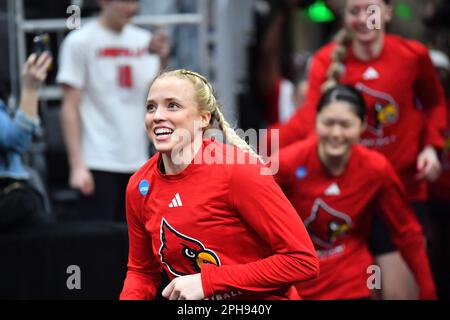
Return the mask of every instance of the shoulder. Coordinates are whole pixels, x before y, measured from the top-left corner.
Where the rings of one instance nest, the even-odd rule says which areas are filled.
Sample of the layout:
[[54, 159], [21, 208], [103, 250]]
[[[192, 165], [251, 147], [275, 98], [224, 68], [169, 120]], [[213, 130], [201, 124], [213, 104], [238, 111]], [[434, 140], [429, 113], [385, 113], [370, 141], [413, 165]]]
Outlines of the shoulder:
[[[218, 174], [222, 175], [232, 183], [246, 184], [251, 181], [265, 175], [270, 174], [270, 170], [266, 166], [260, 159], [248, 152], [244, 151], [233, 145], [226, 144], [213, 140], [207, 144], [207, 149], [212, 150], [216, 153], [213, 157], [215, 157], [215, 163], [219, 164], [215, 170], [219, 170]], [[206, 152], [209, 155], [211, 151]]]
[[425, 45], [420, 42], [416, 40], [404, 38], [398, 35], [386, 34], [386, 42], [388, 47], [390, 51], [395, 52], [399, 56], [405, 56], [413, 58], [419, 58], [428, 57], [428, 49]]
[[295, 165], [297, 163], [303, 163], [310, 154], [316, 150], [317, 143], [317, 139], [314, 135], [306, 139], [296, 142], [282, 149], [274, 156], [278, 157], [280, 162], [286, 164], [291, 164]]
[[331, 62], [331, 55], [336, 46], [336, 44], [333, 40], [332, 42], [330, 42], [321, 47], [313, 56], [313, 61], [327, 62]]
[[336, 44], [334, 41], [330, 41], [319, 49], [314, 55], [314, 56], [321, 57], [329, 57], [336, 46]]
[[127, 194], [131, 195], [138, 191], [140, 183], [144, 180], [151, 180], [156, 173], [157, 168], [157, 164], [159, 157], [159, 153], [156, 153], [141, 167], [131, 176], [127, 188]]
[[68, 33], [64, 39], [64, 40], [63, 44], [76, 46], [80, 45], [84, 45], [88, 43], [90, 39], [96, 32], [92, 30], [96, 28], [96, 22], [94, 21], [90, 21], [81, 27], [80, 29], [74, 30]]
[[359, 167], [367, 172], [371, 172], [380, 177], [384, 177], [389, 170], [390, 172], [391, 165], [388, 159], [384, 155], [377, 151], [373, 150], [361, 145], [355, 145], [353, 149], [353, 153], [358, 158], [356, 162]]
[[151, 32], [145, 29], [138, 26], [132, 24], [128, 24], [125, 28], [124, 33], [126, 37], [132, 37], [138, 40], [147, 41], [151, 38], [152, 34]]

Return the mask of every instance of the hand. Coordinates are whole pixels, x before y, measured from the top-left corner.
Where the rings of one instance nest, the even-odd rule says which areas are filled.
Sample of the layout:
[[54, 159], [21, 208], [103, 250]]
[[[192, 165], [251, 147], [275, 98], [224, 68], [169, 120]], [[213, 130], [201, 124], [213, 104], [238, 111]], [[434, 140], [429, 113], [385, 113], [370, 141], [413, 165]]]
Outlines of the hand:
[[45, 52], [38, 57], [35, 53], [31, 54], [25, 63], [22, 72], [22, 78], [24, 89], [37, 90], [41, 84], [45, 81], [50, 64], [51, 66], [52, 58], [48, 52]]
[[176, 278], [170, 282], [162, 292], [162, 296], [170, 300], [200, 300], [204, 299], [204, 295], [201, 278], [201, 273], [196, 273], [198, 274], [189, 275]]
[[88, 168], [84, 167], [79, 167], [70, 171], [70, 175], [69, 182], [71, 188], [77, 189], [81, 191], [83, 195], [87, 196], [93, 194], [95, 190], [95, 186], [94, 181], [92, 174]]
[[153, 54], [157, 54], [160, 58], [162, 62], [163, 61], [166, 62], [169, 56], [170, 52], [170, 46], [169, 37], [167, 33], [163, 31], [159, 31], [154, 34], [149, 45], [149, 52]]
[[425, 179], [430, 182], [435, 181], [439, 176], [441, 172], [442, 168], [440, 163], [435, 149], [430, 146], [426, 146], [423, 150], [418, 156], [417, 161], [417, 167], [418, 173], [416, 176], [417, 179]]

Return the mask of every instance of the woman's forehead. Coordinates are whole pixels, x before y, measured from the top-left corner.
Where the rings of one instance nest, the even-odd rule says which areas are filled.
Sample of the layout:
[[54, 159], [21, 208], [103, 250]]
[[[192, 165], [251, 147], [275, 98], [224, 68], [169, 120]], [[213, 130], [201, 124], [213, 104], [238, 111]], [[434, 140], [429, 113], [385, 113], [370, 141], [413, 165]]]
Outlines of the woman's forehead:
[[164, 76], [166, 77], [157, 78], [153, 83], [150, 88], [148, 96], [161, 95], [169, 95], [178, 97], [183, 98], [192, 98], [195, 94], [194, 86], [188, 79], [184, 79], [174, 76]]
[[346, 3], [347, 7], [352, 6], [362, 6], [366, 7], [372, 5], [379, 5], [385, 2], [382, 0], [347, 0]]
[[355, 111], [355, 106], [352, 105], [352, 104], [345, 101], [333, 101], [335, 102], [331, 102], [324, 106], [320, 113], [328, 116], [349, 117], [353, 117], [353, 116], [357, 117], [357, 115]]

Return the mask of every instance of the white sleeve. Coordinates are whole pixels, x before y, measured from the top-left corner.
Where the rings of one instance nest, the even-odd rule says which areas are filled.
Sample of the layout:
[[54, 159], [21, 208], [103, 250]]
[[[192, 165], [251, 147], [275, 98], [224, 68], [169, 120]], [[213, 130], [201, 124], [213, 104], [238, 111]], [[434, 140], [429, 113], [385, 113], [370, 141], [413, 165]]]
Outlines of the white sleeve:
[[64, 40], [61, 46], [59, 57], [59, 67], [57, 77], [56, 79], [58, 83], [62, 84], [64, 83], [79, 89], [83, 89], [86, 77], [86, 54], [87, 50], [83, 50], [84, 46], [79, 36], [79, 35], [70, 33]]

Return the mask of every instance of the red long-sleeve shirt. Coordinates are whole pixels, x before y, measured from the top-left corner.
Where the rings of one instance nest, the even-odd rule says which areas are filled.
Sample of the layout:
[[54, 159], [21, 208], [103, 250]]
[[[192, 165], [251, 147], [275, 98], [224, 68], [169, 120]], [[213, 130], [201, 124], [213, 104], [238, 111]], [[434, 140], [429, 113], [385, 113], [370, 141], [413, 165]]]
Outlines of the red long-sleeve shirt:
[[[206, 140], [193, 162], [177, 175], [163, 175], [157, 167], [162, 155], [158, 153], [153, 157], [131, 178], [127, 188], [127, 218], [129, 229], [129, 252], [128, 271], [120, 299], [151, 299], [155, 297], [160, 280], [161, 272], [164, 268], [171, 280], [178, 276], [200, 273], [205, 297], [212, 299], [299, 299], [294, 283], [315, 277], [318, 272], [318, 261], [313, 245], [301, 220], [271, 175], [261, 175], [262, 164], [231, 164], [231, 160], [239, 158], [242, 163], [244, 153], [235, 147], [227, 146], [213, 140]], [[197, 163], [202, 154], [214, 154], [213, 159], [226, 159], [226, 164], [216, 164]], [[214, 158], [221, 153], [222, 157]]]
[[[350, 44], [348, 48], [348, 55], [345, 61], [345, 71], [339, 83], [355, 86], [361, 91], [367, 104], [368, 126], [361, 139], [363, 145], [381, 152], [390, 160], [406, 188], [411, 201], [425, 201], [427, 196], [426, 182], [415, 180], [417, 156], [425, 145], [432, 145], [439, 149], [443, 149], [444, 143], [442, 131], [445, 127], [446, 118], [445, 95], [429, 56], [427, 48], [417, 41], [407, 40], [397, 36], [386, 34], [382, 51], [379, 57], [367, 62], [359, 60], [353, 53]], [[314, 131], [316, 110], [321, 94], [321, 86], [326, 81], [328, 68], [331, 62], [331, 54], [336, 44], [330, 43], [318, 51], [314, 56], [309, 74], [306, 102], [286, 124], [277, 127], [280, 131], [280, 148], [307, 137]]]
[[375, 214], [380, 214], [387, 224], [393, 241], [410, 267], [419, 285], [421, 298], [435, 298], [435, 289], [424, 244], [424, 238], [421, 228], [410, 206], [403, 187], [390, 163], [383, 155], [359, 145], [354, 146], [345, 171], [339, 176], [333, 176], [322, 164], [317, 153], [317, 142], [315, 137], [291, 145], [281, 150], [278, 155], [274, 155], [273, 160], [279, 159], [279, 169], [276, 179], [304, 222], [316, 248], [320, 261], [320, 276], [316, 279], [297, 285], [298, 292], [304, 299], [346, 299], [367, 297], [371, 295], [366, 282], [371, 274], [367, 268], [375, 262], [367, 246], [367, 237], [370, 233], [371, 222]]

